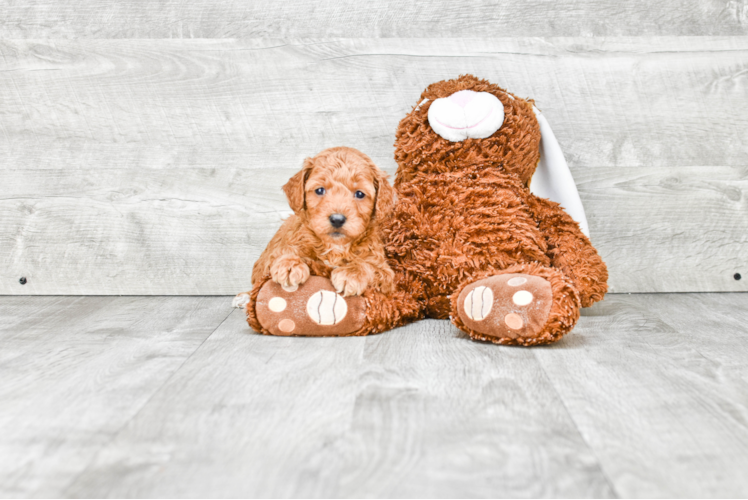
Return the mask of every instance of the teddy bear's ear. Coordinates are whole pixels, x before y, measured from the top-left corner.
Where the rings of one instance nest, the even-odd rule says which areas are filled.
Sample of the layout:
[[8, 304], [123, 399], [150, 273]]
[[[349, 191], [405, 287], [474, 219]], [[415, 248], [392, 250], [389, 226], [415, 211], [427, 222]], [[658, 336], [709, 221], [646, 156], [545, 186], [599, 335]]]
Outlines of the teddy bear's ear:
[[545, 198], [560, 204], [565, 210], [579, 225], [582, 232], [589, 237], [589, 230], [586, 215], [575, 183], [557, 140], [548, 122], [538, 109], [533, 107], [536, 116], [539, 123], [541, 133], [540, 158], [537, 168], [530, 182], [530, 191], [538, 197]]

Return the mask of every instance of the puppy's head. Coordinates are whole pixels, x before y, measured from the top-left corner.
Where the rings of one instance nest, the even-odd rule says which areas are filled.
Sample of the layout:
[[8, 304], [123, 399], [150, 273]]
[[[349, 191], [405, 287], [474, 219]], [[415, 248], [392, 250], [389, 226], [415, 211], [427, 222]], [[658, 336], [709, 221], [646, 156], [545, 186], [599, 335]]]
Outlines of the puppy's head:
[[387, 175], [376, 166], [368, 156], [353, 148], [339, 147], [325, 150], [312, 158], [307, 158], [301, 171], [291, 178], [283, 188], [291, 207], [295, 213], [305, 218], [312, 230], [326, 243], [339, 244], [347, 244], [361, 237], [372, 224], [379, 221], [391, 212], [394, 202], [394, 191], [387, 179]]

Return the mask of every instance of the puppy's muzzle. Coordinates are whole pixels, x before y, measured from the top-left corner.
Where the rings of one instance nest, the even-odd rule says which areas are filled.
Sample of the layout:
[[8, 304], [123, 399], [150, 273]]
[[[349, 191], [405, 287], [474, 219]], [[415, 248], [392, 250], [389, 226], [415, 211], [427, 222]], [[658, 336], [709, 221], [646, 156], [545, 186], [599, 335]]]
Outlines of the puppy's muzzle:
[[331, 225], [335, 228], [340, 228], [345, 224], [346, 220], [347, 220], [345, 216], [341, 214], [336, 213], [329, 216], [329, 220]]

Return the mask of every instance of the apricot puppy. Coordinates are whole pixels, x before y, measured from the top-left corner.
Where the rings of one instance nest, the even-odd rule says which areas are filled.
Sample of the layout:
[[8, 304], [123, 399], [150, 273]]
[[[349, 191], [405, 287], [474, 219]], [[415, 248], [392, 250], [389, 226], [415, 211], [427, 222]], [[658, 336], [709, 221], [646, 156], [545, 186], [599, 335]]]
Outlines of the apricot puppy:
[[[313, 274], [329, 278], [337, 292], [345, 296], [361, 295], [370, 286], [386, 294], [392, 291], [394, 274], [387, 263], [379, 229], [380, 224], [390, 213], [394, 204], [394, 191], [387, 179], [387, 175], [376, 166], [368, 156], [353, 148], [337, 147], [324, 150], [314, 157], [305, 160], [301, 171], [292, 177], [283, 188], [294, 214], [285, 221], [253, 267], [252, 284], [268, 275], [286, 291], [294, 291]], [[235, 305], [241, 307], [246, 301], [239, 298], [246, 294], [240, 294], [235, 300]]]

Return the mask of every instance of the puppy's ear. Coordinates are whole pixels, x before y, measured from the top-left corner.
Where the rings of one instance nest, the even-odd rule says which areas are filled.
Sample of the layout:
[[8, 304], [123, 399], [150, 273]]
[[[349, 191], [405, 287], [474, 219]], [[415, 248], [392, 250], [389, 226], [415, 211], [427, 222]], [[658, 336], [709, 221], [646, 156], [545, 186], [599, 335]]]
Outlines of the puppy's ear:
[[375, 167], [375, 179], [374, 181], [377, 193], [374, 211], [375, 217], [380, 220], [388, 216], [393, 210], [395, 203], [395, 191], [387, 179], [387, 174], [383, 172], [376, 167]]
[[294, 213], [298, 213], [305, 208], [305, 184], [313, 167], [313, 163], [311, 158], [306, 158], [304, 161], [302, 170], [293, 176], [282, 188], [288, 200], [290, 206]]

